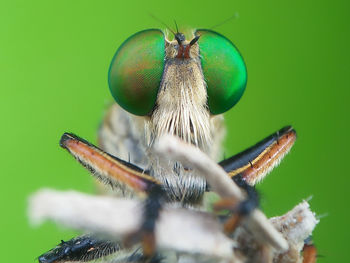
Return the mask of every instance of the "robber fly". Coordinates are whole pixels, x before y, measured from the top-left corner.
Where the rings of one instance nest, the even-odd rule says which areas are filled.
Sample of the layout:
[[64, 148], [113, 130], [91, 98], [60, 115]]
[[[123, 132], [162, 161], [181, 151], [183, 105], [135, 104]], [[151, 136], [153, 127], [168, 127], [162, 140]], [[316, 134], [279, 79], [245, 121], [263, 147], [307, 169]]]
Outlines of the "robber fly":
[[[113, 191], [119, 195], [137, 198], [140, 193], [147, 195], [144, 201], [144, 221], [139, 232], [134, 234], [130, 239], [142, 243], [142, 249], [133, 252], [118, 261], [117, 256], [108, 262], [159, 262], [162, 258], [155, 254], [154, 226], [160, 211], [164, 203], [174, 202], [186, 207], [201, 207], [204, 193], [211, 189], [206, 180], [192, 169], [174, 161], [160, 162], [158, 156], [152, 152], [152, 147], [159, 137], [165, 134], [175, 135], [184, 141], [197, 147], [216, 160], [221, 153], [220, 146], [224, 133], [224, 127], [222, 114], [232, 108], [242, 98], [247, 82], [247, 72], [244, 60], [235, 45], [224, 36], [211, 30], [202, 29], [194, 31], [186, 38], [183, 33], [172, 32], [172, 36], [157, 29], [149, 29], [137, 33], [128, 38], [118, 49], [112, 60], [109, 71], [108, 80], [111, 93], [117, 103], [108, 111], [99, 131], [99, 148], [73, 134], [64, 133], [59, 144], [70, 153], [100, 181], [110, 186]], [[247, 213], [257, 205], [256, 193], [252, 187], [268, 173], [283, 157], [291, 148], [296, 138], [296, 132], [290, 127], [286, 127], [264, 139], [247, 150], [219, 163], [232, 178], [247, 191], [250, 201], [236, 209], [237, 215]], [[41, 263], [96, 260], [109, 254], [123, 251], [123, 245], [90, 235], [84, 235], [68, 241], [63, 241], [55, 248], [39, 257]]]

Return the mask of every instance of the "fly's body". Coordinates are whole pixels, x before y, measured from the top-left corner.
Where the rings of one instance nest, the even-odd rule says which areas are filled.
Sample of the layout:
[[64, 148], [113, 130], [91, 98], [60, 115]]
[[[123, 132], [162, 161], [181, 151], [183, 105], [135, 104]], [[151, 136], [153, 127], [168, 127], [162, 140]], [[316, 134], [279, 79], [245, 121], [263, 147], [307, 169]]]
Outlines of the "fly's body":
[[[109, 72], [109, 87], [114, 98], [119, 106], [113, 105], [106, 115], [99, 132], [99, 142], [101, 149], [72, 134], [63, 134], [60, 144], [66, 149], [99, 180], [111, 186], [113, 191], [125, 197], [147, 196], [143, 208], [144, 220], [138, 233], [130, 234], [133, 240], [141, 241], [143, 250], [137, 250], [137, 262], [161, 262], [159, 255], [154, 256], [156, 242], [154, 233], [155, 225], [163, 206], [167, 203], [175, 202], [187, 208], [201, 205], [203, 195], [211, 186], [199, 171], [170, 158], [164, 161], [165, 156], [161, 156], [153, 150], [155, 144], [164, 136], [170, 134], [195, 147], [217, 161], [221, 153], [221, 141], [225, 132], [222, 114], [231, 108], [239, 101], [245, 89], [247, 78], [246, 68], [242, 57], [235, 46], [225, 37], [211, 30], [195, 30], [187, 41], [182, 33], [174, 33], [174, 40], [169, 40], [161, 30], [151, 29], [137, 33], [126, 40], [116, 53], [112, 61]], [[246, 191], [248, 199], [237, 206], [238, 200], [226, 200], [220, 207], [231, 211], [233, 216], [227, 216], [224, 228], [227, 233], [232, 233], [243, 218], [255, 210], [257, 203], [256, 194], [252, 186], [279, 162], [292, 146], [296, 137], [295, 131], [289, 126], [268, 137], [240, 154], [218, 163], [238, 185]], [[63, 242], [53, 250], [38, 258], [41, 263], [76, 261], [84, 259], [80, 255], [89, 252], [89, 259], [96, 259], [116, 251], [121, 252], [123, 246], [118, 243], [104, 241], [89, 235]], [[122, 261], [118, 261], [117, 257], [107, 262], [135, 262], [135, 250], [130, 256], [124, 257]], [[103, 247], [109, 253], [103, 253], [98, 247]], [[241, 249], [243, 254], [247, 251], [242, 245]], [[275, 260], [279, 263], [284, 263], [281, 259]], [[179, 256], [177, 262], [182, 262]], [[84, 242], [82, 247], [79, 242]]]

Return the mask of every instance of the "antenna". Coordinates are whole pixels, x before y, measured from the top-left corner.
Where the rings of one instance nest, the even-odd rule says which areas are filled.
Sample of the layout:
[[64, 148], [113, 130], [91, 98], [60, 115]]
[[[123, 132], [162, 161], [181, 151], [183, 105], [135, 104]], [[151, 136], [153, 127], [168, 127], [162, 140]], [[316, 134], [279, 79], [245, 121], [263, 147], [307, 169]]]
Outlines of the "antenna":
[[153, 15], [154, 14], [149, 14], [153, 19], [157, 21], [163, 25], [175, 35], [177, 34], [166, 24], [161, 20]]
[[226, 23], [230, 21], [231, 20], [239, 18], [239, 16], [238, 12], [235, 12], [233, 15], [221, 22], [209, 28], [212, 29], [213, 29]]
[[176, 20], [174, 18], [174, 22], [176, 27], [176, 32], [179, 33], [178, 28], [178, 26]]

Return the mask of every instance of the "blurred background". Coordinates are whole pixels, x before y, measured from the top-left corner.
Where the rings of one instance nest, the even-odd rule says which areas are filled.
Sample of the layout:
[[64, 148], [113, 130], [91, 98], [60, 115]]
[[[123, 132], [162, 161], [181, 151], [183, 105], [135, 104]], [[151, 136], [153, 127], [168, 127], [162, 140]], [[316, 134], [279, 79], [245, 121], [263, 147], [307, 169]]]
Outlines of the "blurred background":
[[319, 262], [346, 262], [347, 254], [349, 183], [349, 80], [350, 43], [349, 20], [350, 2], [345, 0], [319, 1], [296, 0], [292, 1], [267, 0], [201, 1], [178, 0], [174, 1], [53, 1], [35, 0], [31, 1], [1, 0], [0, 5], [0, 40], [1, 178], [1, 191], [0, 246], [2, 250], [2, 262], [34, 262], [37, 256], [53, 247], [63, 239], [70, 239], [76, 232], [47, 223], [38, 228], [30, 227], [26, 213], [28, 196], [44, 186], [62, 190], [73, 189], [90, 193], [94, 191], [93, 181], [89, 174], [63, 150], [57, 145], [61, 134], [66, 131], [73, 132], [96, 144], [96, 131], [105, 110], [113, 102], [107, 86], [107, 71], [113, 55], [120, 44], [133, 33], [148, 28], [165, 28], [160, 23], [151, 18], [150, 13], [172, 26], [175, 18], [180, 28], [209, 28], [238, 13], [238, 17], [214, 29], [233, 41], [242, 53], [248, 69], [248, 85], [242, 100], [225, 115], [228, 127], [225, 149], [226, 156], [237, 153], [285, 125], [292, 124], [300, 135], [295, 146], [279, 167], [272, 172], [258, 187], [262, 196], [262, 206], [267, 215], [274, 216], [284, 213], [305, 198], [312, 196], [311, 207], [319, 215], [325, 215], [314, 232], [314, 240], [322, 257]]

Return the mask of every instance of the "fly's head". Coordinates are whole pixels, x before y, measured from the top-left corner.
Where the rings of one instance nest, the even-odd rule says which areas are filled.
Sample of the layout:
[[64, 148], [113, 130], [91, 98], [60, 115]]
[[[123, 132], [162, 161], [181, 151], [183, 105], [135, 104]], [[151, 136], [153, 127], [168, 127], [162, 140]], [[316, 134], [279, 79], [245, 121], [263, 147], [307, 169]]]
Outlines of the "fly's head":
[[[181, 33], [176, 33], [172, 39], [156, 28], [139, 32], [127, 39], [117, 51], [112, 61], [109, 72], [109, 86], [112, 94], [117, 103], [128, 112], [135, 115], [144, 116], [145, 122], [146, 147], [152, 146], [154, 142], [164, 134], [174, 135], [194, 145], [216, 159], [222, 135], [218, 139], [217, 125], [222, 119], [221, 114], [235, 105], [243, 94], [246, 83], [246, 70], [244, 62], [236, 47], [225, 37], [213, 31], [207, 30], [195, 30], [187, 38]], [[187, 169], [177, 162], [160, 163], [158, 156], [149, 150], [147, 156], [149, 170], [154, 177], [169, 187], [168, 192], [173, 200], [195, 203], [199, 201], [206, 188], [206, 182], [204, 178]]]
[[130, 113], [146, 117], [147, 123], [146, 127], [149, 135], [149, 145], [152, 145], [153, 141], [162, 135], [169, 133], [195, 145], [206, 152], [211, 150], [213, 134], [215, 131], [213, 117], [227, 111], [236, 104], [241, 97], [245, 89], [247, 76], [244, 61], [235, 46], [225, 37], [211, 30], [195, 30], [187, 40], [183, 33], [175, 33], [173, 39], [168, 39], [163, 32], [157, 29], [152, 29], [139, 32], [127, 39], [117, 51], [111, 63], [109, 74], [109, 84], [111, 92], [117, 103]]

